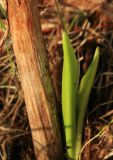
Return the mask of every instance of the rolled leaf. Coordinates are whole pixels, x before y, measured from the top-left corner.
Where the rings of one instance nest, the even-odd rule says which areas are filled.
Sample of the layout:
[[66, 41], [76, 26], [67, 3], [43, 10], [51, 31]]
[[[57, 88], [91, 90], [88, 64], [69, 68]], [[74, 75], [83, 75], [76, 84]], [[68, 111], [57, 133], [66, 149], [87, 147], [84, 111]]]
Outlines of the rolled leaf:
[[64, 58], [63, 67], [62, 84], [62, 104], [63, 120], [65, 132], [66, 142], [67, 147], [68, 147], [67, 151], [68, 155], [68, 157], [73, 159], [75, 155], [75, 150], [76, 132], [76, 103], [78, 91], [79, 77], [79, 67], [77, 59], [75, 55], [75, 52], [71, 44], [68, 36], [66, 32], [64, 32], [62, 37], [63, 41], [63, 48]]

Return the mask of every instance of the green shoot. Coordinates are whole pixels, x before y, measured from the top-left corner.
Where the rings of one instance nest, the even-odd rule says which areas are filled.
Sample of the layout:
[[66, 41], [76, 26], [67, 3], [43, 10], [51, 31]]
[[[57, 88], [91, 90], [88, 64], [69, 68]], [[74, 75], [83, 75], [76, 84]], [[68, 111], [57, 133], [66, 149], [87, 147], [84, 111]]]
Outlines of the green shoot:
[[76, 160], [80, 157], [80, 153], [82, 145], [82, 136], [84, 121], [86, 111], [90, 95], [97, 69], [99, 60], [99, 54], [100, 50], [97, 46], [94, 57], [87, 71], [81, 80], [80, 85], [79, 84], [79, 65], [73, 48], [71, 44], [68, 36], [66, 32], [64, 32], [63, 35], [63, 46], [64, 60], [63, 67], [62, 86], [62, 108], [64, 127], [65, 130], [66, 144], [69, 148], [67, 151], [68, 157], [72, 159]]

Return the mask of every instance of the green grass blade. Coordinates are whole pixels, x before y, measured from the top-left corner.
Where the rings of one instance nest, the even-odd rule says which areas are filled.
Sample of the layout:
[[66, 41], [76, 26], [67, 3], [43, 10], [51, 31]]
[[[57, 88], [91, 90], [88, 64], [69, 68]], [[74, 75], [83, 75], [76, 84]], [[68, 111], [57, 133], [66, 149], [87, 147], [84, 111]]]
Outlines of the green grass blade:
[[82, 25], [86, 18], [86, 13], [85, 12], [81, 10], [80, 12], [76, 13], [71, 22], [69, 27], [69, 31], [71, 31], [75, 24], [78, 26]]
[[4, 33], [6, 29], [6, 28], [3, 22], [2, 21], [1, 19], [0, 21], [0, 28]]
[[0, 3], [0, 11], [2, 15], [6, 18], [7, 18], [6, 11], [2, 6]]
[[68, 36], [66, 32], [64, 32], [63, 35], [62, 40], [63, 38], [63, 47], [64, 59], [63, 68], [62, 85], [62, 106], [63, 118], [65, 133], [66, 141], [66, 145], [70, 148], [67, 150], [68, 156], [68, 157], [73, 158], [74, 158], [75, 153], [75, 149], [76, 131], [76, 103], [78, 91], [79, 79], [79, 67], [77, 59], [75, 55], [74, 49], [73, 48], [71, 44]]
[[6, 11], [2, 6], [0, 3], [0, 28], [3, 29], [1, 30], [5, 32], [6, 28], [4, 24], [1, 19], [3, 18], [7, 18]]
[[99, 55], [100, 51], [98, 47], [97, 46], [93, 60], [84, 76], [83, 77], [80, 83], [79, 91], [78, 96], [78, 100], [77, 105], [78, 109], [77, 126], [77, 130], [76, 147], [75, 156], [75, 160], [78, 160], [79, 154], [81, 149], [82, 137], [83, 127], [85, 115], [88, 103], [91, 90], [93, 86], [94, 80], [96, 73], [98, 65], [99, 59]]

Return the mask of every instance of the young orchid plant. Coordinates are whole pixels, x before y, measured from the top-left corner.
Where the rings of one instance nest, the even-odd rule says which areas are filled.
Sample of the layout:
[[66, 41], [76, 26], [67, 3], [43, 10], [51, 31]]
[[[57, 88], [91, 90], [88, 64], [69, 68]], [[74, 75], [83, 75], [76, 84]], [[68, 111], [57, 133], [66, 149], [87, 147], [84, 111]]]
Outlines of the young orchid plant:
[[67, 156], [69, 159], [76, 160], [80, 159], [80, 153], [82, 145], [82, 139], [84, 120], [86, 111], [91, 91], [91, 90], [93, 86], [96, 73], [99, 61], [99, 54], [100, 52], [99, 47], [97, 47], [91, 64], [90, 65], [88, 69], [82, 78], [80, 82], [79, 81], [79, 74], [80, 76], [79, 69], [79, 64], [75, 54], [74, 48], [73, 48], [69, 38], [66, 32], [63, 32], [62, 38], [63, 46], [63, 50], [64, 58], [63, 65], [62, 84], [62, 110], [64, 129], [65, 133], [66, 145], [68, 147], [67, 152]]

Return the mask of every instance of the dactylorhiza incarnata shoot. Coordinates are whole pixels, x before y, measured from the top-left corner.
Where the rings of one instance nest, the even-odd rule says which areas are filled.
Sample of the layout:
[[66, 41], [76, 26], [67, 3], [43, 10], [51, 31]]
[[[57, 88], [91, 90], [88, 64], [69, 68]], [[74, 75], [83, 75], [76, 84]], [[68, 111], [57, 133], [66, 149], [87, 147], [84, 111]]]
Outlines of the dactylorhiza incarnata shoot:
[[78, 160], [79, 157], [80, 159], [80, 154], [82, 143], [82, 137], [84, 120], [87, 107], [92, 87], [93, 87], [95, 77], [98, 65], [99, 59], [99, 51], [100, 53], [99, 47], [97, 47], [91, 64], [90, 65], [87, 71], [83, 77], [82, 78], [80, 82], [79, 81], [79, 74], [80, 76], [79, 69], [79, 64], [75, 54], [74, 48], [72, 46], [69, 38], [66, 32], [63, 32], [62, 38], [63, 44], [63, 48], [64, 58], [63, 65], [62, 84], [62, 108], [63, 122], [65, 134], [66, 142], [66, 146], [68, 147], [67, 152], [68, 157], [74, 160]]

